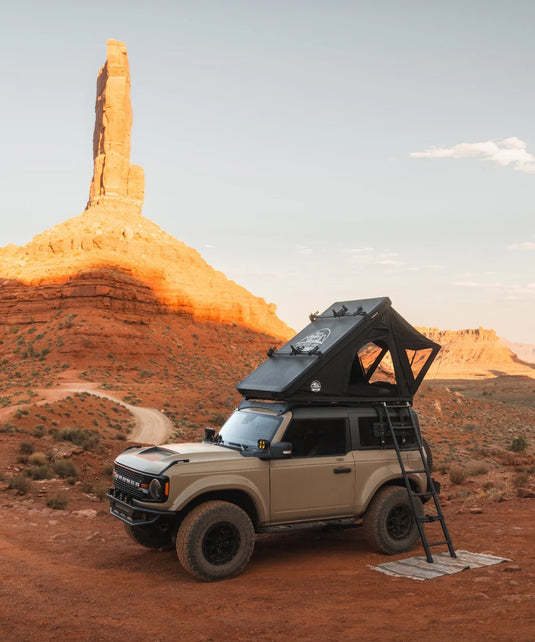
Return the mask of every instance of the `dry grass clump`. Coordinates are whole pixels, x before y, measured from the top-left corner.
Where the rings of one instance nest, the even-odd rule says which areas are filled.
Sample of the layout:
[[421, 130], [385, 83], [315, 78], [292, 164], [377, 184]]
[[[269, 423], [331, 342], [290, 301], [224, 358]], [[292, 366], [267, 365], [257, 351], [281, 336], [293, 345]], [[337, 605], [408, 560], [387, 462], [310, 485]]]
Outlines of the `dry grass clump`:
[[476, 462], [469, 466], [468, 472], [468, 476], [474, 477], [473, 476], [485, 475], [490, 471], [490, 467], [487, 463], [483, 462]]
[[468, 475], [467, 469], [460, 466], [460, 465], [450, 466], [448, 473], [449, 479], [452, 483], [456, 485], [461, 484], [465, 481]]
[[78, 428], [67, 428], [60, 430], [54, 432], [54, 438], [58, 441], [69, 441], [79, 446], [85, 450], [94, 450], [99, 446], [101, 439], [100, 434], [94, 430], [89, 430], [77, 427]]
[[76, 469], [73, 463], [70, 460], [63, 459], [56, 461], [53, 465], [53, 470], [59, 477], [64, 479], [76, 477], [78, 474]]
[[30, 441], [22, 441], [19, 445], [19, 452], [24, 455], [30, 455], [35, 452], [33, 451], [35, 450], [34, 443]]
[[527, 439], [523, 436], [519, 436], [514, 438], [513, 439], [509, 449], [514, 452], [518, 453], [526, 451], [529, 445]]
[[514, 488], [518, 488], [526, 486], [530, 482], [531, 474], [527, 471], [520, 471], [513, 475], [512, 480], [512, 484]]
[[33, 465], [40, 466], [47, 465], [48, 461], [47, 455], [43, 452], [39, 451], [37, 452], [33, 452], [28, 458], [28, 462]]
[[22, 494], [26, 494], [30, 490], [31, 486], [31, 481], [26, 476], [22, 475], [16, 475], [8, 479], [8, 490], [17, 490]]
[[46, 502], [46, 506], [55, 510], [63, 510], [67, 507], [68, 503], [68, 499], [63, 494], [59, 493], [52, 497], [48, 498]]

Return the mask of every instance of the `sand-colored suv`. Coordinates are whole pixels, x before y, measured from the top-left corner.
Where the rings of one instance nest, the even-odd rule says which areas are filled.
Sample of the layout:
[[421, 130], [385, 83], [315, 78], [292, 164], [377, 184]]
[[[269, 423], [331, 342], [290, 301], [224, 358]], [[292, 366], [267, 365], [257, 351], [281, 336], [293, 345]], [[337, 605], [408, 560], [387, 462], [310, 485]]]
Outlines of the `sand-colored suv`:
[[[412, 396], [439, 348], [417, 332], [392, 310], [388, 299], [371, 299], [334, 304], [332, 314], [314, 315], [310, 325], [278, 351], [269, 350], [269, 359], [237, 386], [245, 399], [218, 432], [207, 428], [203, 443], [128, 448], [115, 459], [114, 486], [109, 495], [112, 515], [122, 520], [130, 537], [150, 549], [175, 545], [182, 566], [201, 581], [213, 581], [233, 577], [244, 569], [253, 553], [255, 534], [335, 524], [343, 526], [362, 525], [369, 543], [377, 550], [391, 555], [411, 549], [419, 538], [417, 526], [390, 429], [395, 424], [398, 446], [409, 483], [416, 495], [416, 512], [423, 512], [421, 499], [427, 499], [428, 479], [418, 443], [420, 439], [417, 415], [411, 406]], [[431, 454], [426, 444], [424, 458], [431, 468]]]

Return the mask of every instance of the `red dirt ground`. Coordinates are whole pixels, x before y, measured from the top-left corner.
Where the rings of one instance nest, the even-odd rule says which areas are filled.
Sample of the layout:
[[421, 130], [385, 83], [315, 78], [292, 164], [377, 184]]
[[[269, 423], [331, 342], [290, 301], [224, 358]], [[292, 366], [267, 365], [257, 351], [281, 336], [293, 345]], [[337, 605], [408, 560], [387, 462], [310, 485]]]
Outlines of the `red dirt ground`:
[[197, 583], [182, 570], [173, 551], [149, 551], [128, 540], [119, 523], [108, 515], [106, 504], [87, 499], [83, 507], [97, 512], [93, 517], [78, 514], [79, 506], [72, 511], [54, 511], [11, 500], [3, 493], [0, 505], [5, 516], [0, 526], [0, 631], [4, 640], [21, 641], [38, 637], [43, 640], [234, 640], [447, 640], [533, 640], [535, 635], [534, 589], [535, 569], [533, 499], [517, 499], [485, 506], [482, 513], [474, 514], [453, 502], [446, 506], [448, 521], [455, 548], [509, 557], [512, 561], [423, 582], [386, 576], [370, 567], [392, 559], [370, 552], [359, 529], [310, 531], [291, 534], [258, 536], [254, 556], [244, 573], [237, 578], [213, 584]]
[[[516, 497], [521, 484], [534, 495], [535, 381], [526, 377], [500, 377], [483, 381], [428, 381], [414, 400], [425, 435], [432, 445], [443, 493], [443, 506], [455, 548], [510, 558], [510, 562], [423, 582], [386, 576], [369, 567], [391, 559], [371, 552], [358, 529], [259, 536], [252, 561], [240, 577], [214, 584], [202, 584], [189, 577], [181, 568], [173, 551], [159, 552], [145, 550], [129, 540], [118, 521], [110, 517], [103, 493], [109, 481], [110, 462], [127, 445], [126, 434], [132, 419], [125, 407], [84, 394], [41, 405], [40, 388], [59, 388], [67, 381], [91, 382], [128, 403], [163, 409], [176, 426], [174, 440], [199, 439], [205, 425], [217, 426], [239, 400], [234, 385], [262, 360], [272, 338], [233, 325], [221, 326], [170, 316], [155, 319], [150, 325], [117, 322], [90, 312], [53, 317], [47, 322], [15, 326], [4, 332], [0, 349], [0, 433], [0, 579], [0, 639], [16, 642], [30, 640], [147, 641], [196, 640], [417, 640], [535, 640], [535, 499]], [[78, 470], [76, 479], [33, 479], [26, 495], [8, 489], [9, 476], [30, 471], [20, 446], [24, 441], [54, 461], [70, 459]], [[100, 441], [88, 450], [57, 438], [60, 431], [75, 427], [100, 434]], [[45, 508], [45, 502], [60, 493], [68, 499], [66, 511]], [[468, 471], [466, 481], [452, 485], [447, 474], [456, 466]], [[530, 447], [521, 455], [510, 451], [513, 438], [526, 437]]]

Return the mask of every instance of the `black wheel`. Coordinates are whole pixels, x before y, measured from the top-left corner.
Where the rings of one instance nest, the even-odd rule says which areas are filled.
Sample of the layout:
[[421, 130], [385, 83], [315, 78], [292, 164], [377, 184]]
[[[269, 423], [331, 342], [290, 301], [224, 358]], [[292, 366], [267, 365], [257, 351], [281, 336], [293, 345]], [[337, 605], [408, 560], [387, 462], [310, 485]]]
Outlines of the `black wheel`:
[[253, 552], [255, 535], [251, 520], [241, 508], [231, 503], [220, 501], [209, 501], [194, 508], [185, 518], [178, 532], [176, 544], [178, 558], [185, 570], [201, 581], [208, 582], [231, 578], [239, 574], [246, 566]]
[[124, 523], [125, 530], [131, 539], [142, 546], [152, 549], [165, 548], [173, 547], [173, 538], [172, 529], [167, 525], [163, 526], [157, 524], [134, 526]]
[[[411, 507], [407, 489], [396, 486], [387, 486], [380, 490], [374, 497], [363, 518], [363, 526], [365, 535], [368, 542], [374, 549], [380, 552], [391, 555], [407, 551], [413, 548], [419, 537], [417, 526]], [[418, 515], [423, 516], [423, 508], [419, 498], [415, 498]]]
[[426, 456], [427, 462], [428, 467], [430, 472], [433, 472], [434, 467], [434, 463], [431, 449], [429, 444], [426, 439], [422, 438], [422, 443], [424, 451]]

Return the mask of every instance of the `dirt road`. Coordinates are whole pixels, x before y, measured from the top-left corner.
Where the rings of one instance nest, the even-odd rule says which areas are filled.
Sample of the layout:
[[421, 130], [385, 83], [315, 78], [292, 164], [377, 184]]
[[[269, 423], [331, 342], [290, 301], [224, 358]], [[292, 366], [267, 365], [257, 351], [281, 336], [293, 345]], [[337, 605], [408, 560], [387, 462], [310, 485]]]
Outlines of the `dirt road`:
[[157, 409], [137, 406], [129, 404], [117, 397], [98, 389], [97, 384], [77, 382], [63, 383], [59, 388], [38, 389], [37, 393], [45, 399], [41, 403], [62, 399], [73, 393], [87, 393], [113, 401], [125, 407], [135, 418], [136, 426], [129, 436], [129, 440], [158, 445], [167, 441], [173, 429], [173, 425], [170, 419]]

